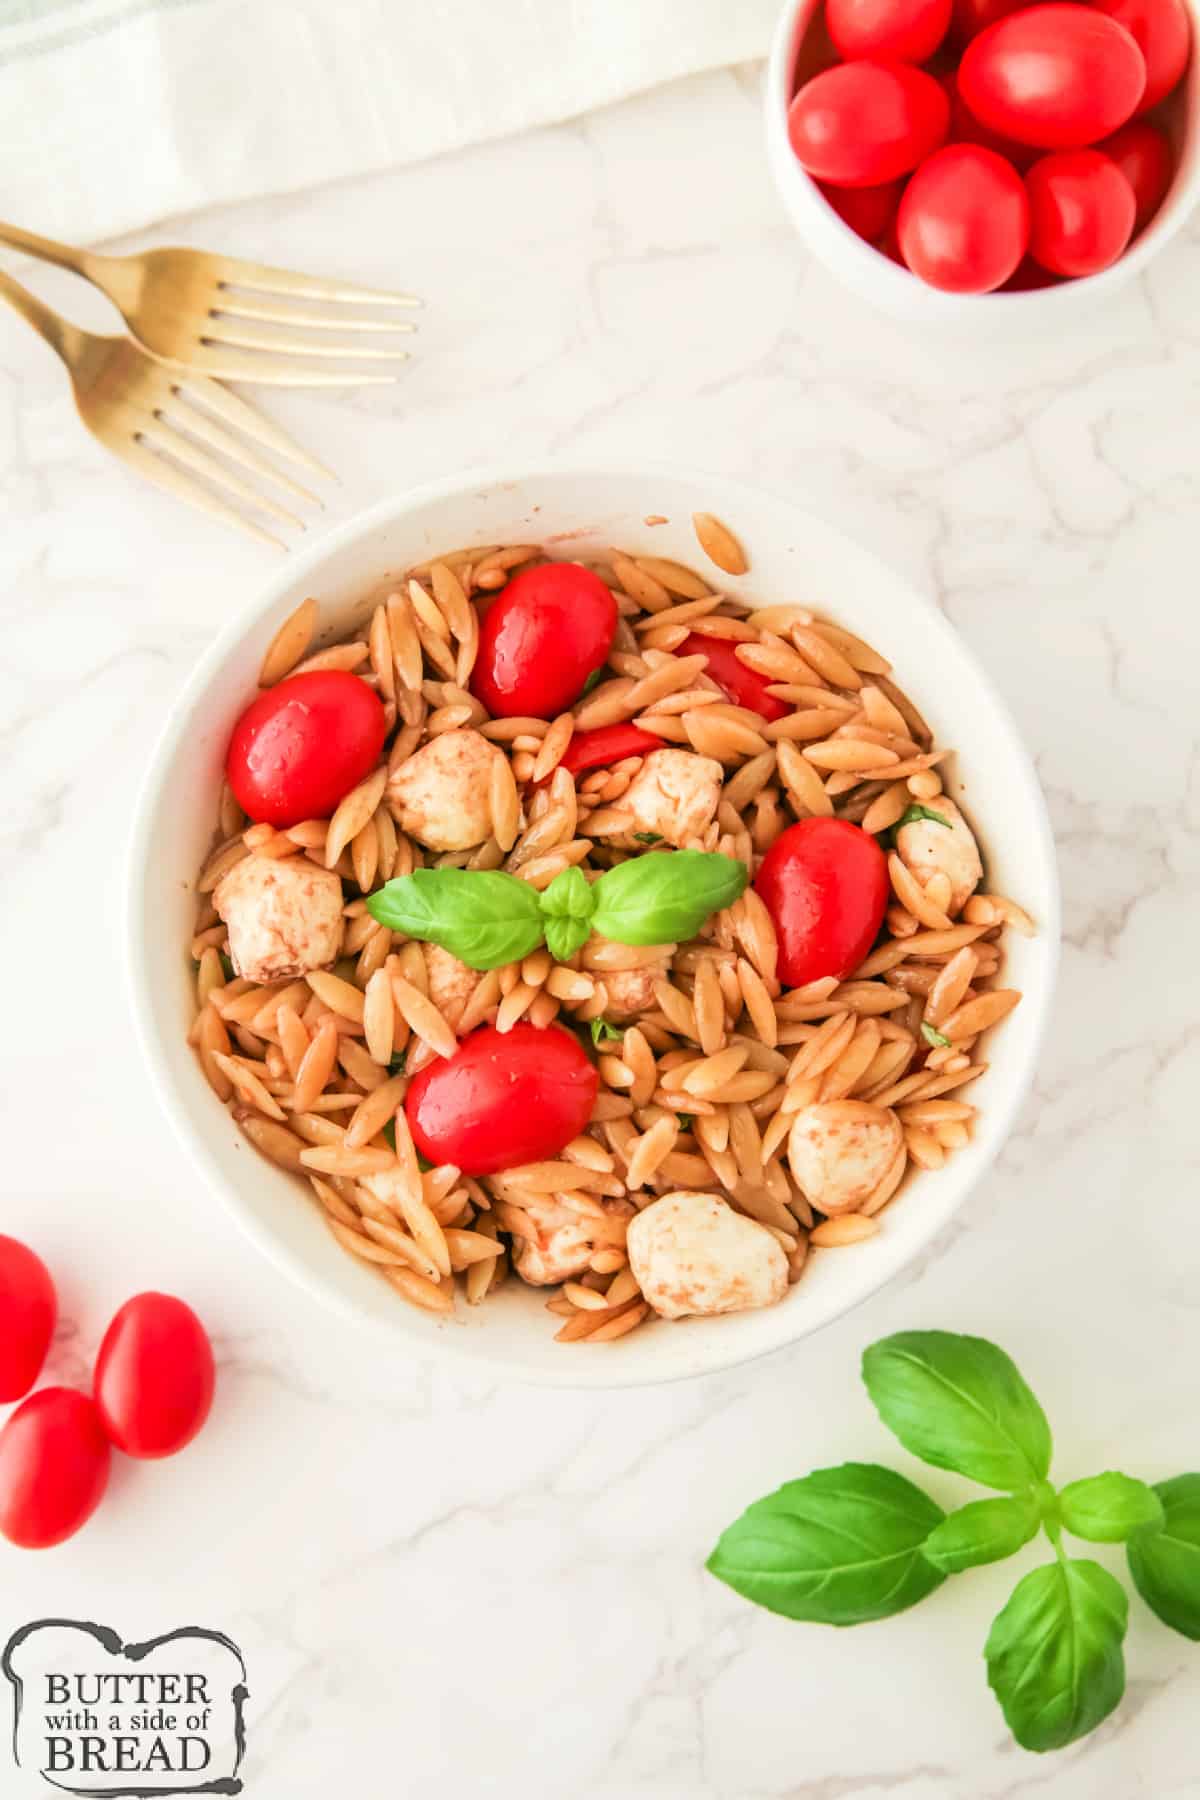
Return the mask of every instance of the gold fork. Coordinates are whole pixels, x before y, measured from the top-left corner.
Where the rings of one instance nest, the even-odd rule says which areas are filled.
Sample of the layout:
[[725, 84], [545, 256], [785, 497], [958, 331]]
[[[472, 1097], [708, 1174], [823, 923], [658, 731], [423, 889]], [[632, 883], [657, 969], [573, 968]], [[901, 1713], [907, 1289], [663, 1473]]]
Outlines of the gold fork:
[[[372, 308], [420, 306], [416, 297], [319, 279], [183, 247], [161, 248], [129, 256], [110, 256], [68, 246], [0, 221], [0, 242], [80, 274], [111, 298], [139, 342], [152, 352], [218, 378], [299, 386], [355, 386], [395, 380], [397, 373], [337, 371], [319, 365], [330, 360], [407, 360], [407, 350], [329, 341], [328, 332], [414, 332], [415, 325], [378, 315]], [[357, 312], [314, 312], [280, 304], [279, 299], [358, 307]], [[291, 330], [254, 330], [261, 324]]]
[[284, 432], [218, 382], [177, 364], [156, 359], [127, 338], [89, 333], [61, 317], [6, 273], [0, 271], [0, 296], [14, 307], [56, 352], [70, 373], [78, 415], [91, 434], [141, 475], [180, 498], [278, 548], [287, 547], [241, 510], [210, 490], [221, 490], [244, 508], [304, 530], [304, 521], [237, 474], [228, 464], [236, 464], [300, 500], [320, 507], [323, 503], [246, 442], [247, 437], [319, 475], [334, 479], [318, 461], [296, 446]]

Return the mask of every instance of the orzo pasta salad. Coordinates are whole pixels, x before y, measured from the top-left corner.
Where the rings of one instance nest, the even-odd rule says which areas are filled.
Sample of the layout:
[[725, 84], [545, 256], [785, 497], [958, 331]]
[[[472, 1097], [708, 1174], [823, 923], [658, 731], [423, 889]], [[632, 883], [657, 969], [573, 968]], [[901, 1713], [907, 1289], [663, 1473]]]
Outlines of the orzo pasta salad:
[[878, 650], [801, 604], [760, 604], [722, 591], [719, 571], [745, 572], [743, 549], [719, 520], [696, 515], [703, 570], [614, 550], [587, 563], [552, 560], [533, 543], [451, 551], [365, 598], [359, 632], [315, 651], [320, 608], [308, 600], [279, 629], [230, 743], [217, 843], [198, 881], [196, 1048], [209, 1082], [255, 1147], [308, 1186], [335, 1239], [414, 1305], [440, 1315], [480, 1301], [507, 1278], [544, 1289], [562, 1341], [611, 1342], [649, 1319], [734, 1312], [781, 1302], [812, 1251], [853, 1245], [886, 1228], [885, 1209], [969, 1141], [975, 1112], [966, 1090], [986, 1067], [985, 1035], [1021, 998], [1002, 982], [1003, 932], [1033, 925], [1015, 902], [988, 892], [974, 830], [941, 785], [946, 756]]

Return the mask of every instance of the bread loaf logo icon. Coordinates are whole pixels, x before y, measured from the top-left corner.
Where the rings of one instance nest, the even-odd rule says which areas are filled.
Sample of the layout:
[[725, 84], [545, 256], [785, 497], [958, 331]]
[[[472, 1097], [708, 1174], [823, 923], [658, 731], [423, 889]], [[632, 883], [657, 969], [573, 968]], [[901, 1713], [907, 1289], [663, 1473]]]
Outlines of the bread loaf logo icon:
[[248, 1693], [245, 1663], [237, 1645], [222, 1632], [189, 1626], [140, 1643], [126, 1643], [106, 1625], [50, 1618], [22, 1626], [7, 1643], [0, 1664], [13, 1690], [12, 1751], [17, 1766], [62, 1792], [85, 1797], [129, 1796], [136, 1800], [181, 1794], [238, 1795], [243, 1787], [239, 1772], [245, 1749], [243, 1709]]

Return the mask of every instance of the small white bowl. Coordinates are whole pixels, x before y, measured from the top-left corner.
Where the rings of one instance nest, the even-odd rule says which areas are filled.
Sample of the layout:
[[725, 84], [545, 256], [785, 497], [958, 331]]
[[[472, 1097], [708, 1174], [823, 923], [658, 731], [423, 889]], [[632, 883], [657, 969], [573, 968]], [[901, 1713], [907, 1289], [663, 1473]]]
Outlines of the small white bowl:
[[1018, 336], [1053, 331], [1131, 281], [1179, 230], [1193, 209], [1200, 189], [1200, 23], [1195, 0], [1185, 0], [1192, 22], [1193, 52], [1183, 81], [1181, 123], [1172, 136], [1177, 162], [1173, 183], [1154, 218], [1117, 262], [1099, 274], [1036, 290], [960, 296], [933, 288], [863, 241], [844, 223], [797, 160], [788, 138], [787, 115], [796, 87], [796, 67], [804, 39], [818, 17], [821, 0], [787, 0], [774, 35], [765, 79], [764, 102], [768, 160], [776, 186], [800, 236], [830, 271], [876, 308], [915, 325]]
[[[1052, 836], [1034, 771], [1002, 701], [941, 613], [867, 552], [790, 503], [719, 478], [653, 471], [558, 469], [528, 473], [486, 473], [426, 487], [376, 507], [286, 562], [259, 597], [208, 649], [172, 712], [145, 777], [131, 849], [129, 950], [135, 1011], [150, 1070], [174, 1127], [202, 1174], [258, 1247], [315, 1299], [391, 1335], [399, 1369], [408, 1353], [460, 1355], [518, 1378], [579, 1388], [637, 1385], [720, 1370], [795, 1341], [856, 1305], [920, 1253], [957, 1209], [997, 1152], [1028, 1088], [1048, 1012], [1058, 953], [1059, 903]], [[990, 1070], [971, 1090], [981, 1109], [975, 1138], [941, 1171], [919, 1175], [885, 1213], [879, 1235], [860, 1246], [818, 1253], [784, 1303], [764, 1311], [651, 1326], [598, 1351], [556, 1344], [542, 1294], [513, 1280], [477, 1310], [460, 1303], [455, 1322], [438, 1322], [410, 1308], [334, 1243], [300, 1183], [255, 1153], [209, 1088], [185, 1039], [194, 1010], [194, 976], [187, 949], [194, 928], [196, 875], [210, 845], [230, 728], [254, 692], [262, 655], [281, 621], [309, 594], [320, 599], [322, 637], [336, 638], [362, 619], [364, 596], [390, 574], [453, 545], [536, 541], [582, 556], [610, 545], [704, 564], [690, 524], [693, 510], [713, 510], [747, 545], [752, 571], [727, 587], [763, 600], [811, 603], [872, 641], [890, 658], [942, 743], [960, 747], [960, 792], [984, 845], [990, 883], [1019, 900], [1039, 921], [1037, 939], [1010, 936], [1008, 976], [1026, 997], [989, 1043]]]

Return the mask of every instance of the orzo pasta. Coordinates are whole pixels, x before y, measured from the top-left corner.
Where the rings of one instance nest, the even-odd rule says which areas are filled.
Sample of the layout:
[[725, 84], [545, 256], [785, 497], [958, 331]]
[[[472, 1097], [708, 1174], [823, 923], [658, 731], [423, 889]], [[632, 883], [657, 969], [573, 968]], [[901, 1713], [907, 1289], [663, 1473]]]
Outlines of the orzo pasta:
[[[615, 549], [584, 564], [563, 564], [526, 545], [449, 552], [365, 601], [358, 632], [320, 647], [317, 605], [308, 599], [275, 635], [263, 665], [262, 690], [235, 727], [214, 847], [197, 881], [197, 1016], [191, 1037], [207, 1080], [258, 1151], [307, 1185], [338, 1244], [420, 1309], [447, 1316], [513, 1277], [547, 1289], [563, 1342], [612, 1342], [647, 1321], [779, 1303], [816, 1250], [848, 1247], [888, 1229], [883, 1212], [969, 1140], [976, 1110], [964, 1093], [986, 1067], [984, 1036], [1021, 998], [1002, 983], [1003, 933], [1033, 927], [1017, 903], [983, 890], [984, 866], [971, 826], [941, 786], [947, 756], [877, 650], [803, 606], [733, 597], [690, 567]], [[733, 532], [705, 513], [695, 527], [710, 560], [735, 572], [747, 564]]]

